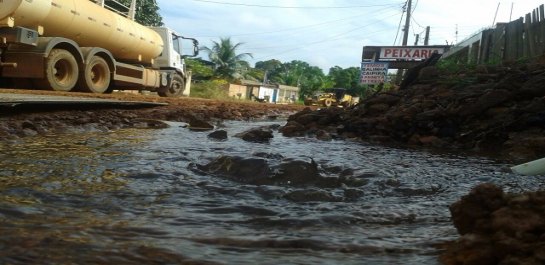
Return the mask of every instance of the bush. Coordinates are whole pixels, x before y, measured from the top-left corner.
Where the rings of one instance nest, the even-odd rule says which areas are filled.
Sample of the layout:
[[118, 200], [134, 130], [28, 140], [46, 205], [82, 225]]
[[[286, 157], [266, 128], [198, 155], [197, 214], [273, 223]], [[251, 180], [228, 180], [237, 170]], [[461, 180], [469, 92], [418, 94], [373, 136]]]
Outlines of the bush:
[[211, 80], [209, 81], [204, 81], [192, 84], [191, 83], [191, 88], [190, 93], [191, 97], [195, 97], [211, 99], [228, 99], [228, 91], [229, 83], [224, 80]]

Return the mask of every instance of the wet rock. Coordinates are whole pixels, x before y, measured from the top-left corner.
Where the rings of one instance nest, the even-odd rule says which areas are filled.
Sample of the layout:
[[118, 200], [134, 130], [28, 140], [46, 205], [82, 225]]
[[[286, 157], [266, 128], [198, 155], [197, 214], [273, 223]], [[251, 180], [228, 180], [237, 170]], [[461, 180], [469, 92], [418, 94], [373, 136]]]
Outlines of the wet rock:
[[545, 237], [545, 191], [531, 192], [520, 194], [504, 194], [500, 188], [491, 184], [481, 184], [473, 189], [468, 195], [463, 196], [461, 200], [453, 204], [450, 208], [454, 225], [462, 236], [457, 240], [448, 245], [447, 249], [441, 256], [441, 261], [446, 264], [543, 264], [543, 241]]
[[289, 159], [284, 159], [278, 160], [274, 158], [270, 160], [260, 157], [254, 157], [246, 158], [235, 156], [221, 156], [204, 165], [195, 165], [192, 169], [200, 173], [211, 174], [238, 182], [243, 183], [257, 185], [270, 185], [283, 186], [306, 187], [334, 188], [343, 186], [358, 187], [366, 184], [366, 181], [351, 177], [325, 177], [321, 175], [317, 163], [311, 159], [307, 160]]
[[191, 130], [196, 131], [206, 131], [213, 130], [214, 128], [214, 126], [206, 121], [195, 118], [193, 118], [188, 122], [189, 126], [188, 128]]
[[266, 143], [268, 142], [274, 137], [271, 129], [267, 127], [259, 127], [261, 128], [256, 128], [240, 133], [236, 134], [235, 137], [238, 137], [244, 140], [244, 141], [258, 143]]
[[304, 126], [308, 125], [319, 120], [321, 116], [317, 113], [305, 113], [295, 118], [294, 121]]
[[228, 136], [227, 131], [223, 130], [218, 130], [213, 132], [209, 134], [208, 133], [208, 137], [216, 140], [227, 140], [228, 138]]
[[289, 121], [286, 125], [279, 129], [283, 136], [290, 137], [300, 136], [304, 136], [306, 130], [305, 126], [295, 121]]
[[293, 185], [312, 185], [321, 180], [317, 164], [311, 158], [311, 161], [294, 160], [290, 160], [284, 161], [278, 165], [273, 166], [272, 169], [275, 173], [274, 178], [277, 183]]
[[275, 183], [269, 178], [272, 176], [272, 172], [266, 160], [261, 158], [245, 158], [233, 156], [234, 157], [226, 156], [221, 156], [205, 165], [197, 165], [198, 169], [208, 173], [219, 175], [238, 182], [259, 185], [265, 185]]

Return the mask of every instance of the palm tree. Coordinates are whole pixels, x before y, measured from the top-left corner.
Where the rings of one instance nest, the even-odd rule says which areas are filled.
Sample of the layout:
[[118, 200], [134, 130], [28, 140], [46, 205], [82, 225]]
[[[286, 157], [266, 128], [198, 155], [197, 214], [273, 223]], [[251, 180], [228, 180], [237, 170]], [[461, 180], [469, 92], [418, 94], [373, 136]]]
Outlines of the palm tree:
[[220, 42], [213, 41], [213, 46], [210, 48], [206, 47], [202, 47], [201, 50], [208, 52], [209, 57], [210, 61], [215, 64], [215, 77], [225, 78], [230, 80], [240, 78], [245, 70], [244, 67], [250, 64], [243, 60], [247, 57], [253, 58], [252, 54], [248, 53], [243, 53], [237, 54], [237, 49], [244, 43], [238, 43], [234, 44], [229, 37], [225, 38], [220, 38]]

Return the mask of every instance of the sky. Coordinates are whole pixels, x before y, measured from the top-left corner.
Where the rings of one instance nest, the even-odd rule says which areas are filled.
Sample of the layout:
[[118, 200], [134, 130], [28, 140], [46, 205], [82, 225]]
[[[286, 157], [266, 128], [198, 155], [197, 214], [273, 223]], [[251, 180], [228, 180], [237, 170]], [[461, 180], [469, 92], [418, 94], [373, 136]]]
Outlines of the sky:
[[[402, 29], [404, 25], [403, 7], [408, 0], [238, 0], [157, 0], [165, 26], [172, 28], [183, 36], [196, 38], [202, 46], [212, 47], [213, 42], [228, 37], [235, 43], [242, 43], [237, 50], [240, 53], [251, 53], [254, 58], [247, 58], [252, 66], [257, 62], [276, 59], [284, 63], [294, 60], [299, 60], [320, 67], [326, 75], [331, 67], [338, 66], [344, 68], [360, 66], [362, 46], [384, 46], [401, 45], [403, 37]], [[423, 45], [426, 26], [430, 26], [430, 45], [455, 44], [498, 22], [506, 22], [517, 19], [544, 4], [544, 0], [412, 0], [412, 17], [409, 32], [408, 45], [415, 45], [416, 33], [421, 35], [419, 45]], [[207, 53], [201, 53], [200, 57], [208, 59]]]

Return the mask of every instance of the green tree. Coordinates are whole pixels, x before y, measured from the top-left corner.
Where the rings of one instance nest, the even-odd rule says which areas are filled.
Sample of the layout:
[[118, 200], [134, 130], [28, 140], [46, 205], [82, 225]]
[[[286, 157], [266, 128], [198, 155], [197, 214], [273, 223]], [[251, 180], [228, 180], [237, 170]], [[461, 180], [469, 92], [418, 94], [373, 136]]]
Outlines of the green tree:
[[186, 58], [184, 59], [186, 63], [188, 68], [192, 71], [192, 78], [195, 80], [208, 80], [212, 77], [214, 73], [213, 66], [206, 64], [208, 63], [200, 58]]
[[253, 58], [252, 54], [248, 53], [238, 53], [238, 50], [243, 43], [233, 43], [230, 38], [220, 38], [219, 42], [213, 41], [213, 44], [211, 48], [205, 46], [200, 49], [207, 52], [211, 62], [215, 64], [214, 72], [216, 77], [223, 78], [229, 80], [233, 80], [242, 78], [244, 73], [249, 70], [249, 64], [244, 59], [248, 57]]
[[135, 20], [140, 23], [147, 26], [154, 26], [156, 27], [163, 26], [162, 17], [159, 13], [159, 7], [155, 0], [137, 0], [138, 3], [135, 18]]
[[280, 76], [283, 69], [283, 65], [281, 61], [274, 59], [270, 59], [272, 60], [264, 61], [260, 61], [255, 64], [255, 69], [259, 69], [261, 72], [262, 70], [264, 77], [266, 73], [267, 82], [270, 83], [281, 83], [281, 80], [282, 81]]
[[302, 97], [309, 96], [320, 90], [324, 88], [327, 83], [327, 79], [322, 70], [318, 67], [312, 66], [305, 62], [297, 60], [295, 60], [288, 63], [284, 63], [282, 66], [282, 70], [279, 75], [280, 80], [287, 85], [300, 87], [300, 94]]
[[[141, 24], [147, 26], [163, 26], [162, 17], [159, 13], [159, 7], [156, 0], [136, 0], [136, 9], [135, 20]], [[133, 0], [120, 0], [119, 2], [125, 6], [129, 7], [132, 1]], [[116, 9], [117, 4], [111, 0], [110, 1], [106, 0], [106, 5], [112, 6]], [[119, 11], [125, 12], [125, 10], [121, 10]]]
[[357, 95], [362, 95], [365, 93], [366, 87], [359, 83], [360, 73], [360, 68], [356, 67], [351, 67], [344, 69], [338, 66], [330, 68], [328, 75], [333, 82], [333, 87], [343, 88], [347, 89], [350, 94]]

